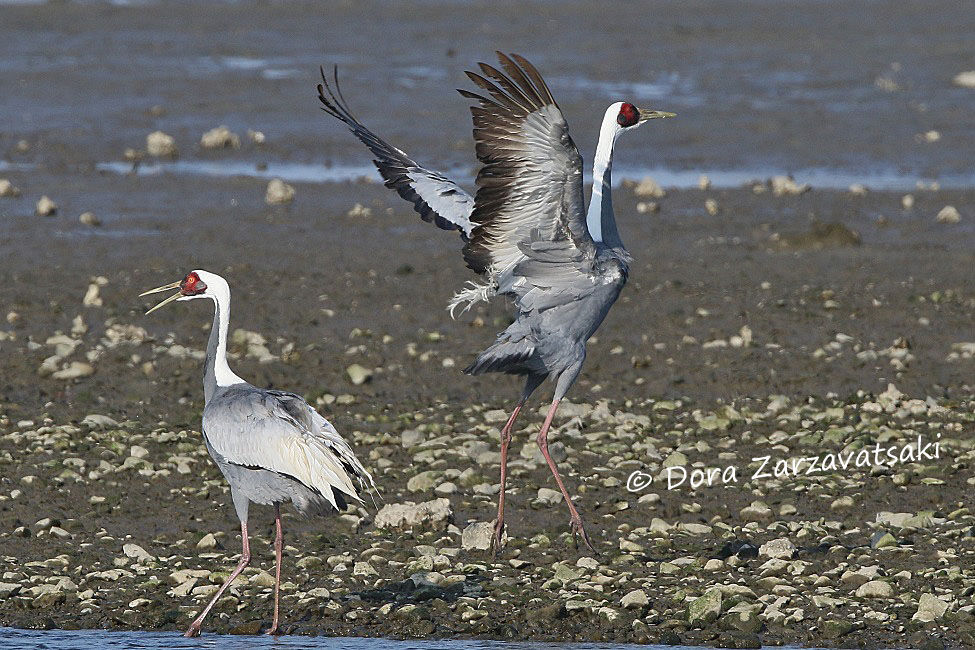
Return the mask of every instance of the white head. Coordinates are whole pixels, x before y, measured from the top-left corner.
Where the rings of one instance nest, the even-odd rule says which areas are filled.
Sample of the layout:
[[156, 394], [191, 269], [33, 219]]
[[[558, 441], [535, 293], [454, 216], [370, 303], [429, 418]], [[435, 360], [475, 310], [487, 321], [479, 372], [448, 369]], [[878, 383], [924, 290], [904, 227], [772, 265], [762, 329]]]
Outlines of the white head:
[[216, 302], [220, 299], [229, 297], [229, 284], [220, 276], [204, 270], [193, 270], [185, 276], [183, 280], [165, 285], [142, 293], [141, 296], [177, 288], [179, 291], [158, 304], [145, 313], [150, 313], [173, 301], [184, 301], [202, 298], [208, 298]]
[[624, 132], [636, 129], [650, 119], [673, 117], [676, 113], [643, 109], [626, 102], [617, 102], [610, 105], [605, 114], [603, 123], [604, 127], [609, 126], [614, 130], [614, 139]]

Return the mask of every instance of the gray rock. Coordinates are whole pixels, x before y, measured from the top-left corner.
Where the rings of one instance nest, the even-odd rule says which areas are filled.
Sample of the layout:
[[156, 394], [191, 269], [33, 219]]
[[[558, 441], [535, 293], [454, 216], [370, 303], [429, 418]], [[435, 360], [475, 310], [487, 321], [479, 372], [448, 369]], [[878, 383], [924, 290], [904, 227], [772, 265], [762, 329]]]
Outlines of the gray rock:
[[119, 424], [117, 421], [108, 416], [99, 414], [88, 414], [81, 422], [81, 424], [93, 429], [107, 429], [118, 428]]
[[646, 607], [649, 603], [649, 599], [645, 591], [641, 589], [636, 589], [624, 595], [620, 602], [622, 606], [627, 609], [636, 609]]
[[563, 500], [563, 496], [559, 490], [555, 490], [548, 488], [539, 488], [536, 500], [540, 504], [550, 506], [560, 504]]
[[740, 515], [745, 521], [764, 522], [770, 522], [773, 518], [773, 514], [771, 509], [768, 505], [761, 501], [755, 501], [750, 505], [740, 510]]
[[461, 546], [463, 550], [490, 550], [494, 531], [494, 522], [476, 522], [466, 526], [462, 533]]
[[409, 479], [407, 483], [407, 489], [413, 492], [430, 492], [438, 483], [442, 472], [430, 470], [422, 472]]
[[925, 593], [920, 596], [917, 612], [913, 615], [912, 620], [918, 621], [924, 623], [932, 622], [941, 619], [947, 611], [948, 607], [946, 603], [930, 593]]
[[863, 598], [869, 598], [885, 599], [893, 597], [893, 590], [889, 583], [879, 580], [872, 580], [860, 585], [856, 592], [856, 596]]
[[346, 372], [350, 380], [353, 385], [360, 385], [365, 383], [371, 379], [373, 375], [373, 371], [358, 364], [353, 364], [346, 368]]
[[44, 194], [37, 202], [35, 211], [38, 216], [54, 216], [57, 212], [57, 206], [55, 202]]
[[718, 617], [721, 611], [722, 598], [721, 591], [717, 589], [710, 589], [701, 596], [690, 602], [688, 606], [688, 624], [694, 626], [702, 626], [707, 625], [715, 621]]
[[294, 187], [286, 183], [281, 178], [274, 178], [269, 183], [266, 190], [265, 198], [265, 202], [270, 205], [290, 203], [295, 198], [295, 191]]
[[126, 557], [134, 559], [138, 562], [151, 561], [155, 558], [142, 547], [133, 543], [123, 544], [123, 552]]
[[873, 536], [871, 540], [871, 547], [875, 549], [879, 549], [898, 546], [897, 540], [891, 533], [884, 531], [877, 531]]
[[453, 515], [449, 500], [445, 498], [438, 498], [422, 503], [407, 502], [399, 504], [386, 504], [377, 514], [374, 521], [375, 527], [380, 528], [411, 529], [421, 527], [429, 528], [435, 530], [444, 530], [451, 522]]
[[168, 157], [172, 158], [178, 156], [178, 151], [173, 137], [161, 131], [156, 131], [149, 134], [146, 139], [146, 148], [147, 152], [150, 156], [161, 157]]
[[212, 149], [227, 148], [240, 148], [240, 140], [239, 136], [231, 131], [228, 127], [221, 125], [210, 130], [204, 133], [201, 138], [200, 145], [204, 148]]
[[792, 559], [797, 549], [797, 548], [789, 539], [783, 538], [779, 538], [768, 542], [762, 545], [759, 550], [759, 556], [765, 556], [780, 559]]

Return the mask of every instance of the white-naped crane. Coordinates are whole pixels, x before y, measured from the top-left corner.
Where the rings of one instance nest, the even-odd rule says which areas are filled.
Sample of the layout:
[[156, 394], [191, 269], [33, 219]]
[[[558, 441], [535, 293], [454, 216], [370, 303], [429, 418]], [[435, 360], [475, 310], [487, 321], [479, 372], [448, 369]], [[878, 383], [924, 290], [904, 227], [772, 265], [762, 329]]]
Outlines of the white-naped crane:
[[179, 281], [144, 292], [142, 296], [173, 289], [179, 290], [149, 310], [148, 314], [171, 302], [207, 298], [214, 302], [214, 317], [207, 347], [203, 381], [205, 402], [202, 431], [206, 448], [230, 485], [231, 496], [241, 525], [242, 553], [237, 566], [185, 633], [187, 637], [198, 636], [204, 619], [228, 587], [248, 565], [251, 559], [247, 522], [250, 502], [274, 506], [276, 531], [274, 545], [276, 557], [273, 622], [267, 634], [277, 634], [279, 626], [279, 595], [283, 540], [280, 505], [289, 500], [302, 515], [324, 514], [333, 510], [344, 510], [349, 499], [360, 501], [359, 490], [375, 487], [371, 476], [363, 467], [348, 444], [328, 421], [297, 394], [255, 387], [237, 376], [229, 367], [226, 353], [230, 310], [230, 291], [228, 283], [221, 276], [202, 270], [193, 270]]
[[674, 113], [642, 109], [624, 101], [610, 104], [602, 120], [593, 168], [593, 191], [587, 210], [584, 201], [582, 159], [568, 132], [567, 122], [541, 75], [524, 57], [497, 53], [503, 71], [481, 62], [479, 71], [466, 74], [485, 94], [458, 91], [477, 104], [471, 107], [479, 169], [474, 197], [444, 175], [421, 166], [403, 152], [382, 140], [355, 118], [342, 95], [336, 68], [330, 85], [323, 71], [318, 93], [324, 111], [343, 121], [376, 157], [374, 162], [387, 185], [413, 204], [421, 217], [443, 229], [458, 229], [464, 242], [463, 253], [467, 266], [484, 279], [482, 283], [472, 282], [449, 301], [450, 312], [499, 296], [510, 298], [518, 309], [515, 321], [465, 369], [466, 374], [501, 372], [526, 376], [521, 396], [501, 432], [500, 493], [492, 547], [495, 555], [502, 545], [507, 455], [515, 420], [529, 396], [548, 377], [555, 381], [554, 397], [536, 440], [569, 509], [571, 530], [594, 552], [593, 546], [548, 449], [547, 435], [560, 402], [580, 373], [586, 354], [586, 344], [618, 297], [626, 281], [630, 259], [616, 226], [611, 197], [611, 173], [614, 144], [619, 136], [655, 118], [673, 117]]

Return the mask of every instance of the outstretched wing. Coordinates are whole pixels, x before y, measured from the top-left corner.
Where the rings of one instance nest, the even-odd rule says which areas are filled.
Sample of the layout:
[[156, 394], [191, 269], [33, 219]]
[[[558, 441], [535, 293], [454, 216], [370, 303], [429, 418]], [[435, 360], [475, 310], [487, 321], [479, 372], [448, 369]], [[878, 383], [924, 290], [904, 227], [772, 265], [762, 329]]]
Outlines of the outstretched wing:
[[355, 136], [367, 146], [376, 158], [373, 162], [384, 179], [386, 186], [395, 190], [403, 198], [411, 202], [424, 221], [431, 222], [445, 230], [459, 229], [465, 242], [469, 239], [471, 232], [470, 216], [474, 206], [474, 198], [459, 186], [439, 172], [423, 168], [400, 150], [381, 139], [356, 119], [347, 106], [338, 84], [337, 67], [333, 71], [334, 91], [321, 68], [322, 82], [317, 87], [322, 110], [344, 122]]
[[517, 55], [506, 56], [498, 51], [498, 58], [506, 74], [487, 64], [479, 63], [482, 74], [466, 73], [488, 96], [460, 90], [461, 94], [479, 103], [471, 107], [477, 155], [483, 165], [478, 174], [474, 209], [471, 218], [473, 229], [464, 250], [465, 261], [476, 272], [499, 277], [500, 291], [505, 292], [505, 275], [526, 258], [523, 248], [539, 241], [565, 242], [568, 246], [559, 246], [559, 253], [567, 263], [580, 256], [592, 259], [595, 245], [586, 227], [583, 199], [583, 177], [581, 157], [569, 134], [566, 121], [544, 80], [531, 63]]
[[336, 507], [333, 489], [360, 501], [359, 490], [374, 485], [371, 476], [363, 467], [350, 447], [329, 422], [308, 405], [300, 396], [290, 393], [249, 388], [230, 390], [219, 399], [220, 409], [205, 409], [203, 421], [204, 434], [209, 445], [228, 462], [250, 468], [260, 468], [287, 476], [318, 492]]

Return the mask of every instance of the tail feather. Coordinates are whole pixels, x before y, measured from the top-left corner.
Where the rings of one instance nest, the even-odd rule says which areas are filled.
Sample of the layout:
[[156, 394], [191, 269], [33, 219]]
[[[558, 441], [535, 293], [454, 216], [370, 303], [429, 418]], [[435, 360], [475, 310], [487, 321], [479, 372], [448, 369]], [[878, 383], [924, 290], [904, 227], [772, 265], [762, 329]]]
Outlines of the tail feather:
[[523, 339], [517, 342], [501, 341], [496, 343], [482, 353], [463, 371], [467, 374], [476, 375], [491, 372], [502, 372], [512, 374], [526, 374], [532, 372], [525, 363], [534, 355], [535, 347], [531, 342]]

